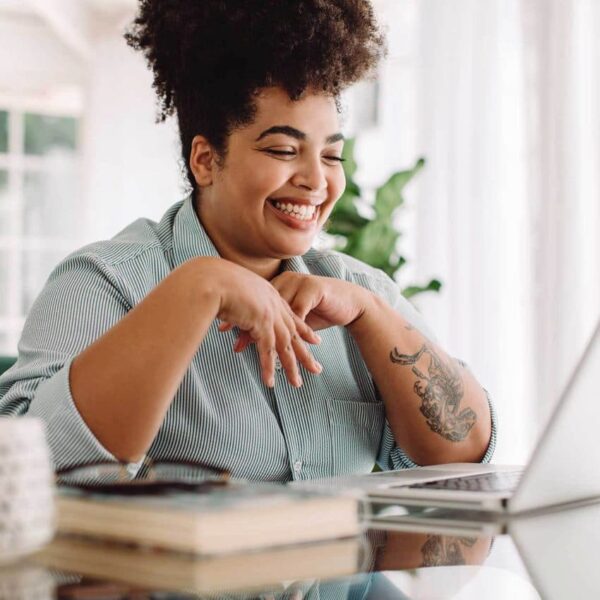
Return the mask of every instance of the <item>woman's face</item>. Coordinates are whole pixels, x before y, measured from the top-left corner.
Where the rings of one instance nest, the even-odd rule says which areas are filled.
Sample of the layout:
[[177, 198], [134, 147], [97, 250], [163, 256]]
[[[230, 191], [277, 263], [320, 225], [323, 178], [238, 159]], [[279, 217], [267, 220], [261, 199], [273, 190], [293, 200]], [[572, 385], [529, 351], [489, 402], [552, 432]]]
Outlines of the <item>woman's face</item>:
[[254, 123], [233, 131], [228, 142], [228, 153], [222, 169], [213, 164], [210, 183], [202, 187], [199, 211], [202, 222], [222, 256], [238, 262], [282, 259], [304, 254], [310, 247], [316, 234], [326, 221], [336, 201], [345, 189], [345, 177], [340, 159], [343, 145], [334, 99], [325, 95], [307, 94], [303, 99], [293, 102], [282, 88], [273, 87], [264, 89], [257, 99], [257, 111]]

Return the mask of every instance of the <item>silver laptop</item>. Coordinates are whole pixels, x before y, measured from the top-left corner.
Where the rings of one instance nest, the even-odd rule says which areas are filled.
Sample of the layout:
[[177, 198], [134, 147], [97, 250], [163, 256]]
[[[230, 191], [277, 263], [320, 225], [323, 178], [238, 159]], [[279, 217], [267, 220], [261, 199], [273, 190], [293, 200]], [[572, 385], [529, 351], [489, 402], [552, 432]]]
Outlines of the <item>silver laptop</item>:
[[375, 501], [421, 506], [429, 506], [501, 513], [517, 513], [600, 498], [600, 321], [576, 367], [526, 467], [458, 463], [423, 467], [406, 470], [297, 482], [292, 485], [310, 489], [355, 489]]

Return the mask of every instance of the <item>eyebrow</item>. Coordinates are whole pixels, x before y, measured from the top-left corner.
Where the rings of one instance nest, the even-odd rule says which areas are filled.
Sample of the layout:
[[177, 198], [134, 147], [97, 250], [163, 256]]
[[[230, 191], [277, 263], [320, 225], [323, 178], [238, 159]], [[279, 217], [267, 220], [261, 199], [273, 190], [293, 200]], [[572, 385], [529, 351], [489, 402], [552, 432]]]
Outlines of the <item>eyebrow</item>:
[[[283, 134], [302, 141], [306, 140], [307, 136], [305, 133], [293, 127], [286, 125], [276, 125], [278, 126], [273, 126], [262, 132], [255, 141], [257, 142], [269, 135], [276, 134]], [[329, 136], [325, 139], [326, 144], [334, 143], [345, 139], [342, 133], [336, 133]]]

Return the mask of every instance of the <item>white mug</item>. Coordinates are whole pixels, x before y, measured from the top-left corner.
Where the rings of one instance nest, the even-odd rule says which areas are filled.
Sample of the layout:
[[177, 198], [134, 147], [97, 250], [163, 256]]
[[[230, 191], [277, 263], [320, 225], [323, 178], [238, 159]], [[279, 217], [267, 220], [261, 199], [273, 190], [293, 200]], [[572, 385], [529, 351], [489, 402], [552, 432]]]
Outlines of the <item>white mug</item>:
[[26, 417], [0, 417], [0, 564], [10, 562], [39, 549], [52, 539], [55, 533], [56, 521], [54, 491], [54, 475], [50, 457], [50, 452], [46, 441], [43, 423], [39, 418]]

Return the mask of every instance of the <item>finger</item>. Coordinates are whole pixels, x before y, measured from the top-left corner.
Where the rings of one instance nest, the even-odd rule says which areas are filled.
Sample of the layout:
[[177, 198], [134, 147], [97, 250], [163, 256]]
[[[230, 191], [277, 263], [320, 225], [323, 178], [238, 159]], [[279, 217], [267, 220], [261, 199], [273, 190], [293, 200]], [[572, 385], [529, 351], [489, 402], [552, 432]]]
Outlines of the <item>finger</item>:
[[320, 344], [322, 340], [321, 339], [320, 335], [315, 332], [304, 320], [300, 319], [297, 315], [293, 314], [292, 318], [296, 329], [301, 338], [308, 342], [312, 344]]
[[296, 387], [300, 387], [302, 383], [297, 361], [293, 346], [290, 331], [282, 321], [280, 325], [276, 330], [276, 349], [282, 366], [290, 383]]
[[272, 328], [267, 328], [266, 333], [259, 337], [257, 343], [257, 347], [259, 355], [262, 375], [264, 383], [269, 387], [274, 387], [274, 365], [276, 352], [275, 341], [275, 336]]
[[319, 335], [299, 317], [295, 314], [286, 302], [284, 302], [286, 317], [286, 324], [290, 332], [297, 331], [300, 336], [308, 342], [314, 344], [318, 344], [322, 341]]
[[245, 331], [241, 331], [238, 337], [234, 346], [234, 352], [241, 352], [254, 342], [254, 341], [249, 332]]
[[310, 372], [316, 374], [320, 374], [324, 368], [322, 366], [314, 357], [304, 342], [297, 333], [292, 335], [292, 343], [297, 360]]
[[299, 289], [293, 298], [289, 303], [292, 310], [299, 318], [305, 321], [307, 315], [318, 303], [318, 299], [316, 295], [316, 290], [312, 289], [312, 291], [309, 286], [304, 286], [303, 288]]
[[279, 294], [281, 298], [289, 304], [296, 294], [298, 287], [298, 280], [293, 279], [288, 277], [289, 278], [284, 278], [277, 281], [272, 279], [271, 283], [275, 288]]

